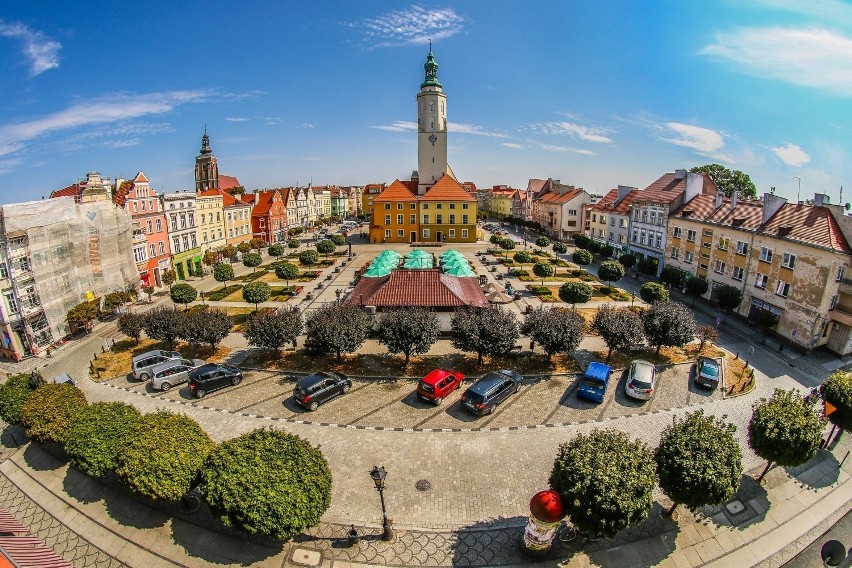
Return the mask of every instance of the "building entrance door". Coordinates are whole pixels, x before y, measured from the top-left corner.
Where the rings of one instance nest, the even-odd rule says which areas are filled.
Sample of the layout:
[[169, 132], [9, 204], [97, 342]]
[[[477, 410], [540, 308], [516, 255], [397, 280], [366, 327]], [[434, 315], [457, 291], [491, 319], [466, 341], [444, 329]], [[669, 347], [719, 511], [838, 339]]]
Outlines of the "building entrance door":
[[436, 242], [443, 242], [443, 234], [441, 231], [437, 231], [436, 234]]
[[415, 243], [417, 239], [417, 232], [415, 231], [411, 231], [410, 234], [410, 241], [411, 243]]

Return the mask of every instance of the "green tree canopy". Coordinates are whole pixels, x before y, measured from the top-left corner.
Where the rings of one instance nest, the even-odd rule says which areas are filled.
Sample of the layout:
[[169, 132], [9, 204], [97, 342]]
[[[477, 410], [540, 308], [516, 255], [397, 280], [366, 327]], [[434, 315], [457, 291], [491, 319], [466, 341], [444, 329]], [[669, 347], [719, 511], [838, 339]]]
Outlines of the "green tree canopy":
[[323, 254], [327, 258], [329, 254], [333, 253], [336, 249], [336, 246], [334, 242], [328, 239], [318, 241], [316, 248], [317, 252]]
[[137, 345], [138, 344], [143, 330], [144, 322], [144, 316], [131, 312], [127, 312], [119, 317], [117, 321], [117, 327], [119, 331], [125, 335], [134, 339]]
[[185, 307], [197, 298], [198, 292], [194, 287], [187, 283], [180, 283], [173, 286], [170, 291], [170, 297], [175, 304], [183, 304]]
[[118, 456], [123, 446], [124, 437], [138, 425], [141, 415], [134, 407], [124, 403], [112, 402], [96, 402], [91, 405], [84, 407], [71, 424], [65, 444], [65, 448], [73, 465], [89, 476], [100, 477], [116, 469]]
[[27, 436], [39, 442], [46, 443], [65, 443], [71, 425], [87, 404], [86, 400], [82, 392], [76, 387], [69, 384], [52, 384], [48, 383], [40, 386], [30, 394], [21, 410], [21, 422], [26, 428]]
[[537, 247], [541, 248], [545, 248], [549, 246], [550, 244], [550, 239], [545, 236], [541, 236], [536, 239], [535, 243]]
[[754, 199], [757, 197], [757, 190], [749, 175], [739, 170], [731, 170], [719, 164], [713, 163], [694, 167], [690, 171], [696, 173], [708, 173], [719, 190], [723, 192], [727, 197], [731, 197], [736, 190], [741, 198]]
[[592, 253], [588, 250], [582, 248], [578, 248], [572, 255], [572, 260], [575, 264], [583, 266], [588, 265], [593, 261], [593, 257]]
[[656, 274], [659, 262], [656, 258], [649, 258], [651, 257], [640, 260], [638, 264], [638, 268], [641, 273], [648, 276], [652, 276]]
[[591, 253], [598, 253], [601, 247], [601, 243], [594, 240], [590, 240], [584, 248]]
[[641, 316], [629, 308], [617, 308], [610, 304], [604, 304], [596, 311], [592, 327], [601, 337], [608, 347], [607, 362], [610, 358], [613, 350], [620, 351], [626, 351], [633, 346], [639, 345], [645, 340], [642, 320]]
[[66, 318], [69, 323], [80, 326], [85, 326], [97, 319], [99, 312], [98, 299], [95, 300], [83, 302], [73, 307], [67, 314]]
[[511, 250], [516, 249], [516, 244], [514, 240], [510, 238], [506, 238], [501, 241], [499, 246], [507, 253]]
[[275, 265], [275, 273], [277, 278], [285, 280], [288, 287], [289, 285], [289, 280], [298, 278], [299, 274], [299, 269], [295, 264], [288, 262], [281, 262]]
[[257, 266], [259, 266], [262, 262], [262, 256], [258, 253], [246, 252], [248, 253], [243, 254], [243, 265], [252, 269], [253, 274]]
[[290, 239], [287, 243], [288, 248], [295, 249], [296, 249], [300, 246], [300, 242], [299, 241], [295, 239]]
[[565, 254], [567, 251], [567, 247], [565, 243], [559, 242], [558, 241], [553, 243], [552, 250], [557, 254]]
[[371, 318], [359, 308], [335, 303], [329, 303], [310, 314], [305, 323], [307, 335], [305, 346], [310, 352], [325, 354], [332, 352], [336, 354], [337, 361], [341, 361], [343, 354], [354, 352], [362, 345], [372, 325]]
[[548, 262], [536, 262], [533, 267], [533, 273], [538, 277], [542, 278], [542, 287], [544, 284], [544, 278], [552, 277], [555, 273], [555, 269], [553, 265]]
[[316, 264], [319, 260], [319, 256], [317, 251], [312, 249], [306, 249], [299, 254], [299, 262], [304, 265], [309, 266]]
[[332, 475], [328, 464], [319, 448], [296, 436], [282, 431], [260, 429], [224, 442], [212, 450], [200, 472], [203, 496], [213, 512], [225, 525], [254, 534], [261, 534], [280, 539], [288, 539], [319, 523], [330, 504], [332, 483]]
[[599, 248], [598, 253], [601, 257], [606, 258], [611, 258], [614, 253], [614, 248], [610, 245], [606, 243], [602, 243]]
[[503, 237], [495, 233], [494, 235], [493, 233], [489, 239], [490, 243], [497, 246], [501, 246], [500, 245], [504, 239]]
[[237, 252], [237, 248], [229, 244], [224, 247], [220, 252], [221, 252], [223, 258], [228, 260], [233, 261], [236, 256]]
[[625, 269], [623, 265], [616, 261], [605, 261], [600, 264], [598, 271], [598, 277], [603, 281], [610, 283], [619, 281], [624, 277]]
[[159, 341], [163, 341], [167, 343], [169, 349], [173, 349], [176, 339], [181, 336], [184, 326], [183, 322], [185, 314], [169, 307], [158, 307], [150, 310], [144, 314], [143, 329], [148, 337]]
[[694, 306], [696, 298], [706, 293], [709, 288], [709, 282], [704, 276], [692, 275], [686, 280], [686, 287], [689, 294], [693, 296], [692, 306], [693, 304]]
[[563, 309], [556, 310], [546, 309], [540, 307], [528, 313], [521, 327], [521, 332], [532, 339], [536, 343], [540, 345], [547, 355], [550, 362], [553, 354], [564, 353], [570, 356], [578, 347], [582, 339], [585, 325], [584, 320], [577, 312]]
[[332, 242], [336, 245], [338, 246], [342, 246], [346, 244], [346, 237], [345, 237], [341, 234], [334, 234], [329, 237]]
[[591, 242], [590, 238], [584, 235], [580, 234], [576, 234], [573, 238], [575, 246], [578, 248], [583, 249]]
[[255, 305], [255, 310], [257, 310], [259, 304], [268, 300], [271, 295], [271, 290], [268, 284], [264, 282], [250, 282], [243, 287], [242, 292], [243, 298], [247, 303], [251, 303]]
[[774, 462], [782, 466], [798, 466], [810, 460], [817, 452], [821, 439], [823, 424], [814, 411], [814, 407], [805, 401], [800, 393], [790, 390], [776, 389], [770, 399], [763, 399], [755, 404], [752, 416], [748, 428], [748, 438], [749, 444], [756, 454], [768, 461], [758, 481], [762, 480]]
[[660, 281], [673, 287], [681, 288], [686, 275], [686, 273], [672, 265], [665, 265], [662, 270], [660, 276]]
[[251, 314], [247, 319], [243, 334], [250, 345], [280, 351], [281, 347], [296, 340], [303, 330], [303, 324], [301, 316], [298, 312], [284, 311], [262, 311]]
[[219, 263], [214, 266], [213, 275], [215, 280], [223, 283], [225, 290], [227, 290], [227, 282], [234, 279], [235, 275], [234, 274], [233, 265], [226, 263]]
[[462, 351], [477, 353], [478, 366], [482, 364], [484, 356], [489, 356], [507, 353], [512, 349], [519, 335], [519, 328], [517, 320], [514, 314], [498, 306], [484, 308], [464, 308], [455, 312], [451, 320], [451, 326], [453, 333], [452, 345]]
[[130, 294], [124, 291], [115, 291], [104, 296], [103, 303], [103, 314], [110, 315], [114, 314], [123, 305], [131, 301]]
[[667, 302], [670, 296], [668, 290], [661, 284], [653, 282], [645, 282], [640, 289], [640, 296], [646, 303], [653, 304], [659, 302]]
[[720, 308], [729, 313], [739, 308], [744, 296], [742, 290], [732, 285], [723, 284], [716, 288], [716, 297], [719, 302]]
[[257, 238], [253, 238], [249, 241], [250, 247], [260, 253], [261, 249], [267, 245], [266, 241], [264, 239], [256, 237]]
[[175, 270], [165, 270], [162, 274], [161, 278], [163, 283], [167, 286], [171, 286], [175, 283], [177, 279], [177, 275]]
[[644, 332], [650, 344], [656, 346], [656, 353], [658, 354], [662, 345], [682, 347], [694, 339], [696, 326], [693, 314], [689, 308], [678, 302], [671, 302], [661, 301], [653, 304], [650, 309], [645, 312], [643, 319]]
[[206, 309], [198, 309], [186, 314], [183, 323], [182, 337], [192, 344], [199, 345], [209, 345], [211, 349], [215, 350], [220, 342], [229, 334], [232, 324], [230, 316], [224, 311], [217, 308], [210, 307]]
[[269, 255], [278, 258], [282, 256], [285, 252], [284, 245], [277, 243], [270, 245], [267, 251]]
[[625, 269], [629, 269], [635, 265], [636, 261], [636, 257], [628, 253], [620, 255], [617, 261], [625, 267]]
[[218, 254], [209, 250], [204, 253], [202, 260], [203, 263], [208, 266], [214, 266], [218, 261]]
[[513, 260], [518, 263], [523, 270], [523, 265], [529, 264], [533, 261], [533, 257], [530, 253], [525, 250], [516, 252], [513, 256]]
[[736, 427], [717, 418], [704, 414], [703, 410], [698, 410], [675, 422], [664, 430], [655, 454], [660, 486], [674, 502], [670, 512], [679, 504], [683, 504], [693, 511], [706, 505], [719, 505], [729, 500], [738, 490], [743, 469], [741, 449], [735, 435]]
[[252, 248], [251, 243], [248, 241], [243, 241], [239, 243], [238, 242], [237, 249], [241, 255], [245, 255], [245, 254], [250, 252]]
[[574, 305], [587, 302], [592, 298], [593, 292], [591, 286], [584, 282], [566, 282], [560, 286], [558, 294], [560, 299], [564, 302]]
[[823, 395], [826, 402], [831, 404], [837, 409], [828, 416], [831, 422], [844, 430], [852, 429], [852, 372], [848, 371], [838, 370], [833, 373], [823, 384]]
[[35, 388], [30, 379], [31, 379], [29, 372], [10, 376], [4, 383], [0, 384], [0, 419], [8, 424], [17, 424], [21, 422], [21, 415], [22, 409], [30, 394]]
[[405, 357], [405, 366], [408, 366], [411, 355], [421, 355], [427, 353], [431, 347], [438, 339], [440, 332], [440, 327], [438, 319], [435, 313], [420, 307], [407, 307], [397, 309], [384, 313], [379, 320], [377, 329], [378, 341], [387, 348], [388, 352], [392, 354], [403, 353]]
[[631, 439], [623, 432], [612, 430], [595, 430], [589, 434], [580, 434], [572, 440], [560, 446], [549, 480], [550, 487], [559, 493], [564, 503], [572, 524], [582, 532], [597, 536], [613, 537], [621, 530], [645, 519], [653, 504], [653, 492], [656, 485], [656, 469], [653, 455], [644, 443]]

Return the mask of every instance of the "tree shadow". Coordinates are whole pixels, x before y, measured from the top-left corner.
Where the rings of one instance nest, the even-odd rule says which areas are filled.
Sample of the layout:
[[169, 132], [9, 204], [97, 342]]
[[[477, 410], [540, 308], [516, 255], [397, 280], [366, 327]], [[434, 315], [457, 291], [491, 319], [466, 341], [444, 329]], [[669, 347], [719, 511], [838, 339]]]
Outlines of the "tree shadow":
[[22, 445], [28, 442], [24, 427], [18, 423], [14, 425], [7, 425], [0, 434], [0, 446], [7, 449], [14, 450], [18, 449]]
[[820, 449], [812, 459], [805, 463], [798, 466], [785, 468], [788, 475], [798, 481], [804, 486], [813, 489], [828, 487], [835, 484], [839, 480], [840, 464], [835, 456], [829, 451], [825, 449]]
[[68, 457], [64, 449], [61, 444], [49, 444], [29, 443], [26, 448], [23, 455], [25, 461], [30, 468], [36, 471], [54, 471], [64, 466], [68, 461]]
[[765, 518], [770, 505], [766, 488], [751, 475], [744, 472], [741, 477], [740, 486], [735, 495], [723, 505], [703, 507], [700, 512], [707, 522], [711, 522], [719, 526], [731, 527], [742, 530], [756, 523], [762, 522]]
[[63, 489], [67, 495], [80, 502], [86, 504], [94, 503], [103, 499], [107, 490], [104, 485], [94, 480], [85, 474], [73, 467], [69, 467], [63, 480]]
[[[172, 536], [176, 544], [184, 548], [187, 554], [213, 564], [249, 566], [267, 559], [280, 553], [284, 543], [274, 539], [264, 539], [260, 542], [241, 533], [227, 534], [213, 530], [200, 530], [198, 525], [175, 517], [172, 521]], [[202, 505], [202, 509], [206, 509], [206, 505]]]

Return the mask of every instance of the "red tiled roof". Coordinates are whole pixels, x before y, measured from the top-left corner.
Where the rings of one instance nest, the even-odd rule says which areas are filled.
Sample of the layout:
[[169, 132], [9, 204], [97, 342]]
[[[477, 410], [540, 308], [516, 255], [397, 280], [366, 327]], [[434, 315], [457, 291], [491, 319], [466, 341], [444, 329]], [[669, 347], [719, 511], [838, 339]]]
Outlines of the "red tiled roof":
[[539, 202], [547, 204], [555, 204], [566, 203], [580, 194], [583, 190], [571, 190], [562, 194], [554, 193], [547, 193], [539, 199]]
[[[763, 232], [803, 243], [816, 245], [847, 254], [852, 253], [852, 251], [836, 221], [827, 207], [823, 207], [786, 203], [779, 210], [763, 227]], [[782, 228], [786, 231], [789, 227], [789, 233], [779, 234]]]
[[214, 197], [219, 196], [221, 195], [220, 190], [214, 189], [208, 189], [197, 194], [198, 196], [205, 197]]
[[143, 172], [139, 171], [133, 181], [136, 183], [149, 183], [149, 179], [145, 176]]
[[67, 196], [78, 198], [81, 191], [81, 184], [74, 184], [67, 187], [57, 190], [51, 192], [50, 198], [57, 198]]
[[224, 175], [218, 175], [218, 181], [219, 189], [226, 190], [231, 189], [237, 187], [243, 187], [236, 177]]
[[[754, 231], [760, 228], [763, 206], [762, 200], [751, 200], [739, 199], [735, 207], [731, 209], [731, 199], [723, 198], [721, 206], [716, 208], [716, 196], [712, 194], [702, 194], [695, 197], [672, 213], [672, 219], [683, 217], [697, 221], [703, 221], [738, 228], [749, 231]], [[683, 213], [692, 211], [687, 216]]]
[[268, 191], [263, 191], [254, 193], [255, 197], [254, 208], [251, 215], [267, 215], [271, 209], [273, 197], [275, 190]]
[[680, 179], [676, 179], [676, 173], [666, 173], [643, 190], [642, 200], [645, 201], [668, 203], [678, 198], [686, 189], [686, 177]]
[[113, 194], [113, 200], [114, 204], [120, 207], [124, 207], [126, 203], [127, 196], [134, 186], [134, 182], [128, 180], [124, 180], [120, 185], [118, 189]]
[[465, 191], [462, 187], [452, 176], [445, 174], [421, 197], [422, 200], [431, 201], [471, 201], [475, 202], [476, 198]]
[[460, 278], [445, 274], [439, 269], [394, 269], [388, 276], [377, 278], [361, 278], [345, 302], [346, 305], [362, 306], [369, 305], [380, 307], [418, 306], [440, 308], [446, 308], [470, 306], [477, 307], [488, 307], [489, 303], [481, 289], [476, 278]]
[[537, 179], [531, 178], [528, 182], [527, 190], [535, 194], [539, 193], [546, 185], [548, 180]]
[[403, 183], [396, 179], [392, 184], [374, 199], [374, 203], [381, 202], [408, 201], [416, 201], [416, 196]]

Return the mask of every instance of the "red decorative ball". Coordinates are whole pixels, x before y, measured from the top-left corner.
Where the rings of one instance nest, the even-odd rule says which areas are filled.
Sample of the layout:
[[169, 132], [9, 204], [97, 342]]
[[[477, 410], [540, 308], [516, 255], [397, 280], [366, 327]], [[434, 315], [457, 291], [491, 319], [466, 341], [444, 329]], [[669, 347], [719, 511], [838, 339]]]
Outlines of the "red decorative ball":
[[538, 519], [545, 522], [556, 522], [562, 519], [565, 515], [565, 510], [563, 502], [559, 494], [554, 490], [544, 490], [535, 494], [530, 501], [530, 510], [532, 515]]

